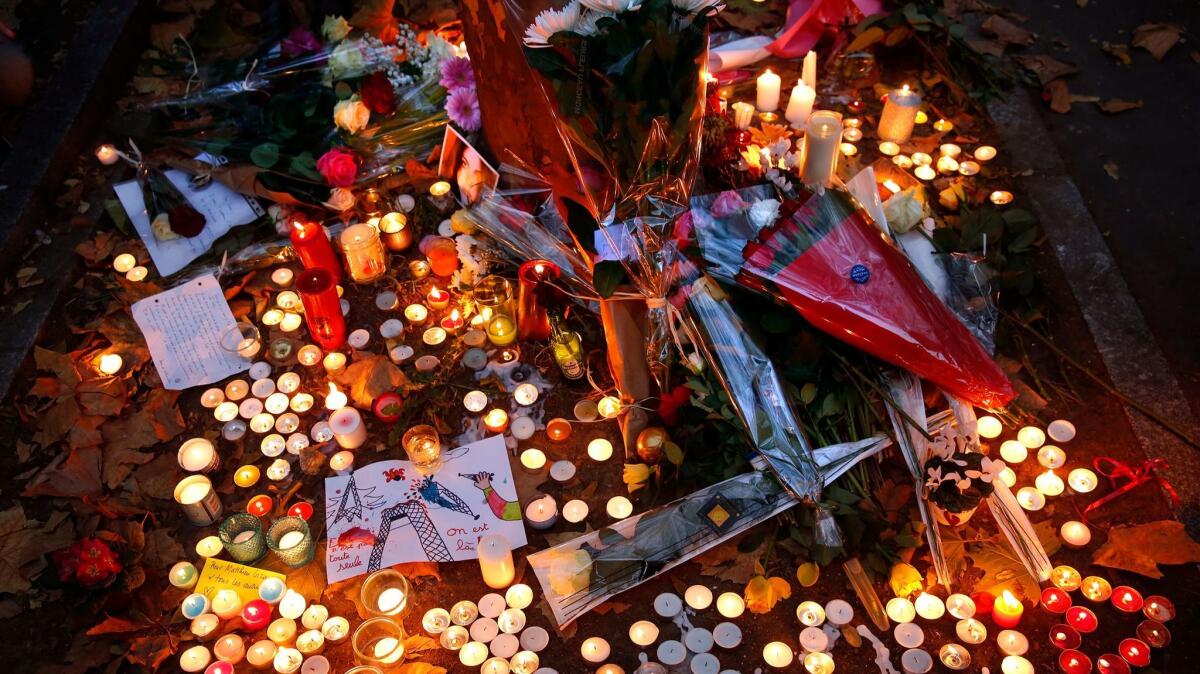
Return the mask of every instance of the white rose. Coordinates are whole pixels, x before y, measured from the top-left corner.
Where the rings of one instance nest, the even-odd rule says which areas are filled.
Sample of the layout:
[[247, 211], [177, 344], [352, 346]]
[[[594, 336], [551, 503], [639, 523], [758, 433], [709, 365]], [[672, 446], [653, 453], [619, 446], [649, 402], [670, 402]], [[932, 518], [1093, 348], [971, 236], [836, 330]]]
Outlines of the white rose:
[[350, 25], [345, 19], [340, 16], [326, 16], [320, 30], [328, 42], [338, 42], [344, 39], [349, 33], [351, 29]]
[[335, 106], [333, 115], [335, 125], [352, 134], [359, 132], [369, 124], [370, 111], [356, 94], [347, 99], [338, 102]]
[[764, 199], [753, 204], [749, 210], [748, 217], [751, 223], [755, 228], [760, 229], [767, 227], [773, 224], [777, 218], [782, 203], [774, 199]]
[[342, 42], [335, 47], [329, 58], [329, 67], [330, 73], [334, 79], [344, 79], [361, 75], [364, 68], [364, 57], [356, 42]]
[[324, 204], [329, 209], [339, 212], [343, 212], [353, 207], [356, 202], [356, 198], [353, 192], [347, 188], [335, 188], [331, 190], [329, 198]]

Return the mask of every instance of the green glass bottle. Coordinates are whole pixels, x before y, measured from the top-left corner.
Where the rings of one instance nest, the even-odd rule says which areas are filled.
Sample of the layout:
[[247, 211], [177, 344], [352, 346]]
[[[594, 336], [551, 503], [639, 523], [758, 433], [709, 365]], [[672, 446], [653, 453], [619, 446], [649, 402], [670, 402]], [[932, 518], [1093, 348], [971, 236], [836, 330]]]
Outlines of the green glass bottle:
[[576, 380], [582, 378], [586, 372], [586, 368], [581, 339], [578, 333], [567, 329], [558, 315], [551, 315], [550, 320], [551, 330], [550, 343], [554, 357], [564, 376], [569, 379]]

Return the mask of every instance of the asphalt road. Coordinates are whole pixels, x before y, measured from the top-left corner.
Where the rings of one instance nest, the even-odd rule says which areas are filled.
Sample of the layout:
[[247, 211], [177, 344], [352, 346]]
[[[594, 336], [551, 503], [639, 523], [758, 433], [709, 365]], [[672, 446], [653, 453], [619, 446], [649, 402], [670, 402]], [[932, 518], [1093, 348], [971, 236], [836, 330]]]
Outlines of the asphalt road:
[[[1143, 108], [1112, 115], [1102, 112], [1095, 103], [1075, 102], [1069, 114], [1057, 114], [1045, 106], [1042, 113], [1056, 148], [1080, 190], [1154, 336], [1180, 382], [1194, 413], [1200, 413], [1200, 316], [1195, 291], [1200, 284], [1200, 187], [1200, 144], [1195, 137], [1200, 106], [1200, 3], [1195, 0], [1088, 0], [1082, 8], [1074, 1], [1000, 0], [996, 3], [1029, 17], [1023, 26], [1039, 35], [1034, 45], [1018, 50], [1024, 53], [1045, 53], [1078, 66], [1079, 72], [1067, 80], [1072, 94], [1110, 99], [1141, 100]], [[1189, 30], [1160, 63], [1144, 50], [1130, 47], [1131, 63], [1123, 66], [1102, 49], [1102, 43], [1129, 44], [1135, 27], [1147, 22], [1174, 22]]]

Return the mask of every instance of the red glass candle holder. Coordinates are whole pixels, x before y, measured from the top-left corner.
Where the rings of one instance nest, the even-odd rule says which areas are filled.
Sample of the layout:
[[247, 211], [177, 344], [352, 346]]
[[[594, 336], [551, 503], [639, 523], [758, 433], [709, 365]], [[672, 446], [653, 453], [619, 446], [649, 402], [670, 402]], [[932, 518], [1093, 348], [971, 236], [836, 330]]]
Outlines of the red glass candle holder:
[[1171, 641], [1171, 634], [1167, 627], [1162, 623], [1154, 620], [1144, 620], [1138, 626], [1136, 632], [1138, 637], [1149, 645], [1154, 648], [1165, 648]]
[[1130, 674], [1131, 671], [1128, 663], [1117, 654], [1108, 653], [1098, 657], [1096, 661], [1097, 672], [1100, 674]]
[[305, 311], [305, 320], [314, 342], [327, 352], [340, 348], [345, 341], [346, 329], [334, 276], [329, 270], [321, 268], [303, 270], [297, 277], [296, 287], [301, 296]]
[[551, 328], [547, 311], [549, 305], [553, 303], [559, 293], [553, 285], [560, 278], [561, 272], [558, 266], [547, 260], [530, 260], [520, 266], [518, 272], [518, 305], [517, 309], [518, 335], [519, 339], [548, 340], [551, 334]]
[[1132, 587], [1123, 585], [1114, 588], [1111, 600], [1112, 604], [1119, 610], [1128, 613], [1136, 612], [1142, 609], [1144, 602], [1140, 593]]
[[305, 269], [325, 269], [332, 275], [335, 284], [341, 280], [341, 267], [331, 245], [325, 228], [319, 223], [296, 220], [293, 223], [290, 235], [291, 244]]
[[1064, 674], [1089, 674], [1092, 669], [1092, 661], [1088, 656], [1077, 650], [1070, 649], [1062, 651], [1058, 658], [1058, 664], [1060, 671]]
[[1098, 620], [1094, 612], [1085, 607], [1079, 606], [1073, 606], [1066, 611], [1066, 618], [1068, 625], [1083, 633], [1089, 633], [1095, 631], [1098, 627]]
[[242, 611], [242, 621], [246, 630], [252, 632], [266, 628], [271, 621], [272, 613], [271, 605], [261, 599], [253, 599], [244, 605]]
[[1066, 650], [1078, 648], [1082, 641], [1079, 631], [1069, 625], [1063, 624], [1056, 624], [1051, 627], [1049, 631], [1049, 635], [1051, 643], [1058, 648]]
[[1126, 638], [1121, 641], [1118, 646], [1118, 653], [1126, 662], [1135, 667], [1145, 667], [1150, 664], [1151, 654], [1149, 645], [1141, 640], [1136, 638]]
[[1143, 613], [1148, 619], [1162, 623], [1172, 620], [1176, 615], [1176, 610], [1173, 602], [1161, 595], [1152, 595], [1146, 598], [1142, 609]]
[[992, 611], [995, 601], [995, 595], [985, 591], [981, 591], [969, 595], [976, 605], [976, 615], [990, 615]]
[[274, 505], [271, 497], [264, 494], [253, 496], [247, 503], [246, 511], [250, 514], [260, 518], [265, 516], [270, 513]]
[[287, 512], [287, 515], [293, 517], [298, 517], [307, 522], [312, 516], [314, 512], [314, 507], [309, 503], [304, 501], [300, 501], [290, 506]]
[[1055, 614], [1063, 614], [1070, 608], [1073, 602], [1069, 594], [1065, 591], [1056, 587], [1048, 587], [1041, 593], [1041, 601], [1044, 608], [1048, 611]]

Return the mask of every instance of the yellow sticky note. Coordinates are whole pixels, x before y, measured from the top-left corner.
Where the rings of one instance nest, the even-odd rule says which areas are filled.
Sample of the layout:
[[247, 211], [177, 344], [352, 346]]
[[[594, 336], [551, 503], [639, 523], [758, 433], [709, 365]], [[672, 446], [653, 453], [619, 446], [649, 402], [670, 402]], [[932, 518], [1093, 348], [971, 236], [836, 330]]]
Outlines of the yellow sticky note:
[[279, 573], [212, 558], [207, 558], [194, 591], [212, 599], [216, 592], [222, 589], [232, 589], [236, 591], [244, 603], [258, 598], [258, 589], [263, 580], [270, 578], [277, 578], [282, 581], [286, 581], [286, 577]]

